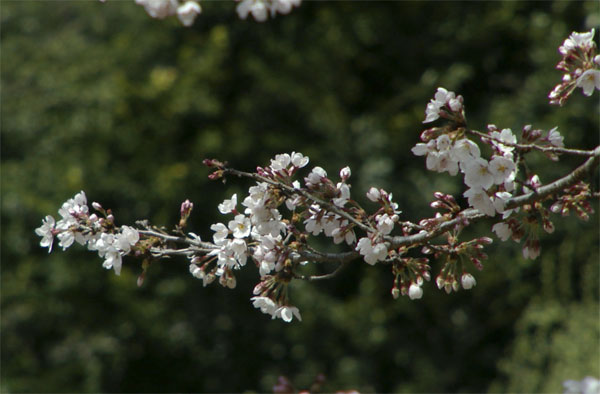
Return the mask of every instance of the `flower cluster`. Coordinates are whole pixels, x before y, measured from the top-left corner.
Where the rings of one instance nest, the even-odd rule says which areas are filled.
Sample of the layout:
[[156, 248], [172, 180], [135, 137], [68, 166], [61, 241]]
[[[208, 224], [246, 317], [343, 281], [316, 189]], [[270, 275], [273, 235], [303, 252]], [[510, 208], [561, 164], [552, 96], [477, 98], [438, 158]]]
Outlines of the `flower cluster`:
[[580, 381], [574, 380], [567, 380], [563, 382], [564, 394], [596, 394], [600, 393], [600, 380], [591, 376], [587, 376]]
[[582, 33], [573, 32], [558, 49], [562, 56], [561, 61], [557, 64], [556, 68], [564, 72], [562, 82], [556, 86], [549, 94], [550, 103], [555, 104], [562, 105], [576, 88], [581, 88], [585, 96], [591, 96], [596, 89], [600, 89], [600, 55], [596, 55], [596, 44], [593, 39], [596, 31], [593, 28], [591, 31]]
[[201, 12], [201, 8], [198, 2], [189, 0], [184, 3], [180, 3], [179, 0], [135, 0], [136, 4], [143, 6], [146, 11], [152, 18], [163, 19], [167, 17], [176, 15], [184, 26], [191, 26], [194, 22], [196, 18]]
[[[510, 129], [488, 125], [485, 133], [467, 128], [463, 97], [440, 87], [426, 107], [424, 123], [444, 121], [421, 132], [421, 142], [411, 149], [416, 156], [426, 156], [426, 167], [430, 170], [455, 176], [461, 174], [466, 190], [463, 194], [469, 207], [464, 208], [452, 195], [436, 192], [431, 207], [438, 210], [433, 218], [421, 219], [418, 224], [400, 220], [401, 212], [391, 193], [372, 186], [366, 193], [367, 204], [376, 206], [368, 211], [352, 198], [349, 166], [340, 169], [338, 179], [332, 180], [323, 168], [316, 166], [308, 171], [309, 158], [298, 152], [278, 154], [264, 167], [258, 167], [251, 173], [236, 170], [217, 160], [208, 159], [203, 162], [212, 169], [209, 179], [219, 179], [229, 175], [252, 179], [254, 183], [243, 197], [236, 193], [218, 205], [218, 211], [227, 218], [212, 225], [212, 241], [204, 242], [194, 233], [184, 231], [194, 206], [188, 199], [181, 204], [179, 221], [170, 233], [145, 221], [136, 222], [140, 229], [128, 226], [116, 226], [113, 213], [96, 202], [91, 205], [97, 213], [90, 214], [85, 193], [81, 191], [59, 208], [60, 221], [49, 215], [35, 231], [41, 238], [40, 245], [52, 250], [56, 238], [63, 251], [76, 242], [99, 254], [105, 267], [120, 275], [123, 255], [132, 255], [144, 259], [138, 285], [142, 284], [147, 270], [153, 259], [181, 255], [189, 258], [189, 272], [205, 286], [215, 281], [227, 288], [235, 288], [237, 284], [235, 273], [246, 265], [255, 266], [260, 279], [250, 299], [254, 307], [266, 314], [284, 321], [301, 320], [300, 311], [289, 300], [289, 285], [294, 280], [314, 280], [334, 277], [349, 261], [360, 258], [369, 265], [384, 265], [390, 267], [394, 280], [391, 292], [393, 297], [407, 296], [412, 300], [423, 298], [423, 284], [431, 279], [431, 258], [441, 261], [442, 267], [435, 279], [437, 287], [447, 292], [473, 288], [477, 282], [470, 269], [483, 270], [484, 247], [492, 242], [491, 238], [481, 237], [465, 241], [459, 239], [462, 230], [475, 220], [502, 215], [491, 229], [502, 241], [525, 239], [522, 250], [525, 258], [535, 259], [540, 253], [539, 229], [551, 234], [554, 230], [551, 213], [567, 214], [574, 212], [585, 221], [593, 211], [589, 200], [597, 194], [582, 178], [598, 166], [600, 147], [587, 151], [564, 148], [563, 138], [556, 127], [546, 132], [526, 125], [519, 137]], [[545, 185], [524, 161], [527, 154], [534, 151], [541, 152], [552, 160], [569, 153], [588, 157], [585, 163], [564, 177]], [[565, 69], [576, 63], [574, 56], [590, 60], [595, 48], [591, 33], [574, 33], [561, 47]], [[266, 6], [271, 13], [286, 12], [300, 2], [279, 0], [243, 0], [237, 8], [261, 21]], [[180, 7], [177, 0], [137, 0], [154, 17], [167, 17]], [[304, 267], [309, 261], [337, 263], [336, 271], [320, 275], [303, 275]], [[323, 235], [347, 251], [336, 253], [318, 251], [312, 239]], [[444, 242], [433, 241], [443, 235], [447, 238]], [[550, 209], [544, 205], [551, 199]]]
[[[504, 213], [504, 207], [506, 200], [512, 196], [517, 169], [513, 152], [516, 138], [510, 129], [499, 130], [493, 125], [488, 126], [488, 132], [489, 138], [482, 139], [494, 148], [494, 154], [489, 161], [481, 157], [481, 151], [478, 145], [466, 137], [464, 130], [464, 113], [462, 96], [455, 97], [455, 93], [440, 87], [431, 101], [427, 106], [425, 123], [438, 119], [439, 115], [451, 120], [450, 127], [441, 128], [437, 127], [426, 130], [421, 134], [421, 139], [425, 142], [416, 144], [411, 151], [418, 156], [426, 156], [426, 165], [429, 170], [440, 172], [447, 172], [452, 176], [457, 175], [459, 171], [464, 174], [464, 182], [469, 188], [463, 195], [468, 198], [469, 205], [489, 216], [494, 216], [498, 213]], [[447, 108], [453, 112], [444, 112], [439, 108]]]
[[465, 242], [457, 242], [453, 237], [449, 237], [449, 244], [434, 249], [427, 247], [423, 248], [423, 253], [428, 254], [433, 253], [436, 258], [444, 257], [445, 261], [444, 266], [435, 281], [438, 288], [443, 289], [448, 293], [459, 290], [461, 286], [466, 290], [473, 288], [476, 284], [476, 280], [471, 274], [467, 272], [467, 262], [471, 263], [479, 270], [483, 269], [482, 261], [488, 257], [483, 251], [485, 245], [492, 243], [492, 239], [488, 237], [482, 237]]
[[[196, 18], [202, 11], [200, 3], [196, 0], [159, 0], [135, 0], [136, 4], [143, 6], [150, 17], [158, 19], [162, 19], [176, 15], [182, 24], [187, 27], [192, 26]], [[263, 22], [267, 20], [269, 16], [274, 17], [277, 13], [282, 14], [289, 14], [293, 8], [300, 6], [302, 0], [235, 0], [239, 2], [235, 9], [240, 19], [246, 19], [250, 13], [256, 21]], [[99, 0], [104, 3], [107, 0]]]
[[105, 211], [98, 203], [92, 203], [93, 207], [105, 217], [99, 217], [95, 214], [90, 215], [85, 193], [82, 191], [64, 203], [58, 211], [61, 217], [57, 223], [51, 215], [46, 216], [40, 227], [35, 230], [36, 234], [42, 237], [41, 246], [48, 247], [48, 252], [52, 250], [53, 243], [55, 235], [59, 240], [59, 246], [65, 250], [75, 242], [87, 246], [89, 250], [98, 252], [99, 256], [104, 259], [103, 267], [114, 270], [116, 274], [120, 275], [122, 264], [122, 256], [130, 253], [139, 240], [139, 232], [130, 226], [122, 226], [118, 228], [114, 226], [114, 217], [109, 211]]
[[288, 304], [288, 280], [282, 280], [276, 276], [267, 275], [263, 277], [263, 280], [254, 288], [253, 293], [255, 296], [251, 298], [254, 307], [261, 310], [261, 312], [272, 316], [272, 319], [279, 318], [286, 322], [291, 322], [294, 316], [301, 322], [301, 316], [297, 307]]
[[274, 18], [277, 13], [286, 14], [290, 13], [293, 7], [297, 7], [301, 4], [301, 0], [235, 0], [240, 1], [236, 8], [238, 15], [241, 19], [246, 19], [250, 13], [257, 22], [263, 22], [267, 20], [269, 15]]

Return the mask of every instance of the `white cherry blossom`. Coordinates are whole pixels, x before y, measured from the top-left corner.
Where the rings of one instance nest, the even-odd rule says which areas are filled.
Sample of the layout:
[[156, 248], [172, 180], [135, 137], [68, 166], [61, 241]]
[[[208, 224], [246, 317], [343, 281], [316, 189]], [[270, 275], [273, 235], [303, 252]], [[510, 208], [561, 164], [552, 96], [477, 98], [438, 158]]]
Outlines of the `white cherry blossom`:
[[251, 220], [244, 215], [240, 214], [235, 216], [234, 220], [230, 221], [228, 225], [229, 230], [232, 232], [234, 237], [239, 239], [244, 238], [249, 236], [251, 231]]
[[584, 95], [589, 96], [593, 94], [594, 90], [600, 90], [600, 70], [594, 69], [588, 69], [579, 76], [576, 81], [576, 86], [582, 88]]
[[327, 175], [326, 171], [322, 168], [317, 166], [313, 168], [313, 169], [305, 179], [305, 182], [308, 187], [313, 187], [319, 185], [322, 181], [322, 179], [327, 177]]
[[413, 300], [417, 299], [421, 299], [423, 295], [423, 289], [418, 284], [414, 283], [412, 283], [409, 288], [408, 293], [410, 299]]
[[246, 19], [249, 14], [252, 14], [253, 18], [258, 22], [263, 22], [267, 20], [268, 14], [268, 9], [265, 3], [261, 0], [242, 0], [236, 8], [238, 15], [241, 19]]
[[201, 12], [201, 7], [197, 2], [193, 1], [187, 1], [182, 5], [177, 8], [177, 15], [182, 24], [187, 27], [191, 26], [194, 22], [196, 18]]
[[211, 225], [210, 229], [216, 233], [214, 234], [213, 235], [213, 240], [216, 245], [221, 245], [227, 237], [229, 233], [229, 231], [227, 227], [222, 223], [218, 223]]
[[275, 159], [271, 159], [271, 166], [270, 166], [272, 170], [277, 171], [283, 170], [287, 168], [291, 162], [291, 158], [289, 154], [285, 153], [286, 154], [279, 154], [275, 156]]
[[550, 130], [549, 130], [547, 138], [551, 145], [557, 147], [561, 148], [565, 147], [563, 142], [564, 138], [558, 131], [558, 127], [555, 127]]
[[499, 239], [503, 240], [501, 241], [506, 241], [512, 236], [512, 232], [509, 225], [507, 223], [503, 222], [498, 222], [500, 223], [496, 223], [492, 228], [492, 231], [495, 232]]
[[42, 221], [42, 225], [34, 231], [37, 235], [42, 237], [40, 244], [41, 247], [48, 247], [48, 253], [50, 253], [52, 249], [54, 237], [55, 219], [51, 215], [47, 215]]
[[288, 322], [288, 323], [292, 321], [293, 317], [295, 317], [300, 321], [302, 321], [301, 316], [297, 307], [293, 306], [282, 306], [278, 308], [277, 308], [274, 313], [272, 318], [280, 318], [286, 322]]
[[502, 184], [509, 179], [515, 170], [516, 166], [514, 162], [506, 157], [500, 156], [494, 156], [489, 163], [488, 168], [493, 177], [493, 182], [498, 185]]
[[570, 52], [575, 50], [576, 48], [580, 48], [585, 51], [595, 45], [593, 38], [595, 34], [595, 29], [590, 30], [592, 31], [582, 33], [572, 32], [570, 36], [563, 42], [562, 46], [559, 47], [559, 51], [562, 55], [566, 55]]
[[218, 205], [218, 209], [222, 214], [226, 214], [230, 213], [236, 209], [237, 203], [237, 194], [233, 194], [231, 198], [232, 199], [227, 199], [223, 201], [224, 202]]
[[380, 190], [374, 187], [371, 187], [367, 193], [366, 195], [368, 199], [374, 202], [378, 202], [381, 197], [381, 193]]
[[486, 190], [490, 188], [494, 183], [494, 177], [489, 170], [489, 164], [484, 158], [480, 158], [471, 161], [465, 164], [465, 176], [464, 181], [466, 185], [472, 188], [480, 187]]
[[175, 15], [177, 11], [179, 5], [177, 0], [135, 0], [136, 4], [143, 6], [146, 11], [151, 17], [155, 18], [162, 19], [168, 16]]
[[489, 216], [495, 216], [496, 213], [496, 209], [492, 201], [485, 190], [480, 187], [472, 187], [466, 191], [463, 195], [468, 198], [469, 205], [483, 213]]
[[470, 274], [468, 273], [464, 273], [461, 278], [461, 284], [464, 289], [468, 290], [475, 286], [476, 285], [476, 281], [474, 277]]
[[[303, 155], [302, 153], [292, 152], [291, 157], [291, 161], [294, 166], [298, 168], [302, 168], [306, 166], [309, 162], [309, 157]], [[300, 1], [298, 1], [299, 5]]]

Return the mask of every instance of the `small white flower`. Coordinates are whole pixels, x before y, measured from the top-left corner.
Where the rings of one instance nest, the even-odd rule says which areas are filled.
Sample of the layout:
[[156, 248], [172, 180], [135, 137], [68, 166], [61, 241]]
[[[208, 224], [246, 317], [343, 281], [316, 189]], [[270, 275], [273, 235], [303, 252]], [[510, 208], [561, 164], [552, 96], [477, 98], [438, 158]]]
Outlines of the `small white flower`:
[[555, 127], [550, 130], [549, 130], [547, 138], [551, 145], [561, 148], [565, 146], [563, 142], [564, 138], [558, 131], [558, 127]]
[[475, 286], [476, 285], [476, 281], [474, 277], [470, 274], [468, 273], [464, 273], [461, 278], [461, 283], [463, 288], [467, 290], [468, 290]]
[[435, 152], [437, 147], [436, 144], [436, 140], [431, 140], [427, 143], [417, 143], [411, 150], [415, 156], [421, 156], [426, 155], [432, 152]]
[[438, 172], [448, 172], [450, 176], [455, 176], [458, 172], [459, 169], [458, 162], [455, 160], [453, 158], [450, 151], [446, 150], [437, 154], [436, 158], [435, 167], [434, 169]]
[[315, 186], [321, 183], [322, 179], [327, 177], [327, 173], [326, 172], [323, 168], [319, 167], [315, 167], [304, 180], [308, 187]]
[[522, 250], [523, 257], [527, 259], [528, 258], [532, 260], [534, 260], [538, 257], [539, 257], [541, 251], [539, 247], [534, 247], [526, 245], [525, 245]]
[[256, 296], [251, 298], [254, 307], [260, 309], [262, 313], [269, 314], [274, 316], [275, 312], [278, 307], [273, 300], [267, 297], [260, 296]]
[[384, 243], [374, 243], [368, 237], [364, 237], [359, 240], [355, 249], [355, 250], [359, 251], [360, 254], [364, 256], [364, 259], [368, 264], [373, 265], [380, 261], [385, 260], [388, 254], [388, 250]]
[[249, 218], [242, 214], [240, 214], [235, 216], [234, 220], [230, 221], [228, 225], [229, 229], [233, 234], [234, 237], [239, 239], [244, 238], [249, 236], [251, 231], [251, 222]]
[[431, 102], [427, 104], [426, 109], [426, 119], [422, 122], [425, 123], [429, 123], [434, 121], [438, 119], [440, 115], [440, 111], [441, 107], [438, 103], [432, 100]]
[[199, 267], [195, 264], [190, 264], [189, 269], [190, 273], [196, 278], [199, 279], [203, 279], [204, 277], [204, 271]]
[[349, 199], [350, 197], [350, 189], [348, 185], [341, 182], [337, 184], [337, 189], [338, 189], [340, 193], [340, 197], [336, 198], [332, 200], [335, 206], [339, 207], [343, 207]]
[[381, 234], [386, 235], [391, 233], [394, 227], [394, 222], [398, 219], [398, 215], [393, 215], [391, 218], [388, 214], [384, 214], [382, 215], [377, 215], [376, 217], [377, 225], [377, 229]]
[[600, 380], [591, 376], [586, 376], [583, 380], [579, 381], [573, 380], [568, 380], [563, 382], [564, 390], [564, 394], [596, 394], [600, 393]]
[[187, 1], [182, 5], [177, 8], [177, 14], [179, 19], [183, 25], [187, 27], [191, 26], [194, 22], [196, 18], [201, 12], [201, 7], [197, 2], [193, 1]]
[[120, 253], [116, 249], [112, 248], [104, 254], [105, 260], [102, 267], [109, 269], [113, 268], [116, 275], [120, 275], [121, 270], [122, 266], [122, 258]]
[[505, 157], [501, 156], [494, 156], [490, 162], [488, 168], [493, 177], [493, 182], [498, 185], [503, 183], [510, 178], [516, 167], [515, 163]]
[[415, 283], [412, 283], [409, 288], [408, 293], [410, 299], [412, 300], [417, 299], [421, 299], [423, 294], [423, 291], [421, 287]]
[[294, 166], [300, 168], [305, 167], [309, 162], [309, 157], [305, 156], [301, 153], [297, 152], [292, 152], [291, 157], [291, 161]]
[[492, 201], [485, 191], [480, 187], [472, 187], [466, 191], [463, 195], [468, 198], [469, 205], [483, 213], [489, 216], [495, 216], [496, 212], [496, 209]]
[[493, 146], [497, 148], [501, 152], [504, 154], [510, 153], [514, 150], [514, 146], [509, 146], [516, 144], [517, 140], [511, 129], [507, 128], [500, 131], [502, 132], [494, 131], [489, 134], [495, 139], [491, 141]]
[[177, 12], [178, 4], [178, 0], [135, 0], [136, 4], [143, 6], [146, 11], [151, 17], [161, 19], [171, 15], [175, 15]]
[[277, 309], [273, 315], [273, 319], [277, 317], [280, 318], [286, 322], [291, 322], [294, 316], [300, 321], [302, 321], [301, 316], [297, 307], [291, 306], [282, 306]]
[[40, 244], [41, 247], [48, 247], [48, 253], [50, 253], [52, 249], [54, 237], [53, 231], [55, 227], [55, 220], [52, 216], [48, 215], [42, 220], [42, 225], [34, 231], [37, 235], [42, 237]]
[[448, 149], [451, 147], [452, 143], [450, 139], [447, 134], [441, 134], [436, 140], [436, 147], [438, 151], [443, 151]]
[[346, 180], [351, 177], [351, 171], [350, 167], [347, 166], [343, 168], [340, 171], [339, 175], [341, 179], [345, 181]]
[[455, 160], [461, 163], [466, 163], [472, 160], [480, 158], [480, 149], [477, 144], [467, 138], [463, 138], [455, 142], [452, 148], [451, 154]]
[[59, 240], [59, 246], [63, 248], [63, 250], [65, 250], [71, 246], [75, 240], [75, 234], [71, 231], [63, 231], [56, 236]]
[[302, 0], [272, 0], [271, 5], [270, 12], [271, 10], [271, 16], [274, 16], [277, 12], [283, 14], [288, 14], [294, 6], [299, 6]]
[[271, 160], [271, 169], [275, 171], [279, 171], [287, 168], [291, 162], [291, 158], [289, 154], [285, 153], [287, 154], [279, 154], [274, 157], [276, 158]]
[[115, 246], [119, 249], [125, 254], [129, 253], [132, 245], [133, 247], [139, 240], [139, 232], [133, 228], [128, 226], [122, 226], [120, 233], [115, 235]]
[[503, 222], [498, 222], [500, 223], [496, 223], [492, 228], [492, 231], [495, 232], [499, 239], [503, 240], [501, 241], [506, 241], [512, 236], [512, 232], [509, 225], [508, 224]]
[[254, 18], [258, 22], [263, 22], [267, 20], [268, 15], [267, 11], [269, 11], [263, 1], [259, 0], [242, 0], [236, 8], [238, 15], [241, 19], [246, 19], [250, 12]]
[[236, 209], [237, 203], [237, 194], [233, 194], [231, 198], [232, 199], [225, 200], [220, 204], [218, 205], [218, 209], [222, 214], [226, 214], [230, 213]]
[[381, 197], [381, 195], [380, 190], [374, 187], [371, 187], [367, 193], [366, 195], [368, 199], [374, 202], [378, 202]]
[[218, 245], [221, 245], [227, 237], [229, 233], [229, 232], [226, 226], [222, 223], [219, 223], [211, 225], [210, 229], [216, 233], [213, 236], [214, 243]]
[[559, 50], [562, 55], [567, 55], [571, 51], [578, 47], [585, 51], [586, 50], [594, 46], [593, 38], [595, 34], [595, 28], [590, 31], [584, 33], [572, 32], [570, 36], [566, 39], [561, 47], [559, 47]]
[[490, 188], [494, 184], [494, 179], [493, 175], [489, 172], [489, 163], [484, 159], [480, 158], [468, 162], [465, 166], [465, 176], [464, 181], [466, 185], [472, 188], [475, 187], [480, 187], [486, 190]]
[[600, 70], [592, 69], [587, 69], [582, 75], [577, 78], [576, 82], [576, 86], [582, 88], [584, 95], [588, 96], [592, 95], [595, 89], [600, 90]]

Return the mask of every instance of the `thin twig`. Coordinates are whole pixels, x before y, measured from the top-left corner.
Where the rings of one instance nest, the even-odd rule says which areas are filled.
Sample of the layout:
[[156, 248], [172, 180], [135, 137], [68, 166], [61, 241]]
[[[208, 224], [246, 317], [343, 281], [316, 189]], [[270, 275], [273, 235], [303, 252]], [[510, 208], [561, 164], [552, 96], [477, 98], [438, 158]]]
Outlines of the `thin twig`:
[[250, 173], [228, 168], [223, 168], [223, 175], [231, 174], [241, 177], [245, 177], [259, 181], [265, 182], [277, 187], [279, 187], [291, 194], [298, 194], [320, 205], [324, 206], [327, 210], [336, 214], [350, 221], [366, 232], [375, 232], [376, 230], [371, 227], [366, 225], [344, 211], [339, 209], [334, 205], [320, 199], [314, 196], [302, 189], [297, 189], [254, 173]]
[[594, 150], [585, 150], [573, 149], [549, 146], [545, 147], [533, 144], [520, 144], [507, 142], [491, 136], [476, 130], [467, 129], [466, 132], [486, 139], [491, 140], [503, 145], [516, 148], [520, 150], [527, 150], [532, 149], [540, 151], [546, 153], [557, 153], [564, 154], [577, 155], [591, 157], [595, 156]]

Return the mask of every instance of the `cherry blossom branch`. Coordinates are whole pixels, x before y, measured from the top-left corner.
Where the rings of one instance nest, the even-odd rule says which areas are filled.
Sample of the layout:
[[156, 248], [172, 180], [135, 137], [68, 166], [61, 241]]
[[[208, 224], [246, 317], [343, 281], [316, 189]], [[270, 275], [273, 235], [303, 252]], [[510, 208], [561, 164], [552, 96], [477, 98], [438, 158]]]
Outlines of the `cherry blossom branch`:
[[[411, 151], [418, 156], [426, 156], [426, 169], [455, 176], [460, 173], [468, 190], [463, 193], [469, 203], [467, 208], [460, 207], [453, 196], [436, 191], [431, 207], [439, 210], [434, 217], [421, 220], [418, 224], [399, 220], [400, 209], [384, 189], [370, 188], [365, 197], [379, 206], [370, 215], [350, 197], [350, 167], [340, 170], [340, 182], [336, 185], [322, 168], [316, 166], [304, 180], [305, 188], [293, 178], [297, 170], [307, 165], [310, 159], [297, 152], [278, 154], [267, 168], [258, 167], [256, 173], [234, 170], [215, 160], [205, 160], [205, 164], [216, 169], [209, 177], [215, 179], [230, 175], [255, 180], [242, 203], [245, 207], [242, 214], [237, 209], [237, 194], [219, 204], [218, 209], [224, 215], [234, 215], [233, 220], [212, 225], [212, 242], [203, 241], [195, 233], [184, 233], [193, 205], [188, 199], [181, 204], [179, 222], [170, 233], [145, 221], [135, 222], [139, 228], [116, 225], [112, 212], [95, 202], [91, 204], [97, 213], [90, 213], [84, 191], [66, 201], [59, 210], [60, 221], [49, 215], [35, 231], [42, 239], [39, 244], [51, 251], [55, 237], [63, 251], [76, 242], [99, 254], [104, 261], [102, 266], [120, 275], [123, 255], [143, 258], [138, 284], [142, 284], [151, 259], [185, 256], [189, 262], [189, 272], [206, 286], [216, 280], [224, 287], [236, 288], [235, 272], [245, 266], [249, 258], [257, 268], [261, 279], [254, 289], [253, 305], [265, 313], [288, 322], [294, 317], [301, 321], [299, 309], [289, 303], [288, 286], [293, 279], [317, 281], [336, 277], [351, 261], [359, 259], [370, 265], [381, 264], [391, 268], [394, 279], [391, 296], [407, 295], [412, 299], [422, 298], [422, 284], [430, 279], [430, 257], [441, 261], [442, 267], [435, 280], [437, 287], [448, 292], [472, 288], [477, 282], [468, 271], [471, 264], [480, 271], [485, 258], [484, 246], [492, 242], [489, 236], [459, 241], [461, 229], [485, 218], [492, 218], [496, 222], [492, 229], [501, 240], [526, 238], [522, 248], [524, 257], [534, 259], [540, 254], [538, 227], [549, 233], [554, 230], [549, 211], [566, 215], [572, 212], [585, 221], [594, 210], [588, 200], [600, 196], [583, 179], [598, 167], [600, 160], [600, 146], [590, 150], [564, 148], [562, 137], [555, 127], [542, 138], [542, 131], [524, 127], [520, 144], [510, 128], [501, 130], [489, 124], [487, 134], [467, 128], [462, 96], [440, 87], [426, 108], [424, 123], [445, 120], [443, 127], [431, 127], [421, 133], [421, 141]], [[563, 103], [575, 87], [581, 87], [588, 96], [600, 87], [600, 58], [595, 55], [594, 30], [588, 33], [573, 33], [560, 49], [564, 57], [558, 67], [570, 73], [551, 94], [551, 103]], [[522, 159], [519, 151], [525, 153], [536, 149], [556, 161], [558, 153], [587, 157], [586, 161], [563, 177], [543, 185]], [[336, 244], [345, 243], [352, 250], [340, 252], [322, 252], [310, 247], [310, 239], [323, 233]], [[334, 271], [319, 275], [305, 275], [298, 272], [307, 261], [318, 263], [338, 263]], [[466, 136], [477, 137], [494, 148], [491, 158], [483, 158], [478, 144]], [[274, 7], [294, 0], [253, 0], [253, 5], [266, 1]], [[139, 1], [151, 12], [160, 2]], [[420, 246], [422, 257], [413, 257], [406, 251]], [[292, 214], [287, 219], [279, 209], [284, 204]], [[391, 235], [396, 226], [400, 226], [403, 235]], [[517, 173], [524, 170], [526, 179], [517, 181]], [[583, 59], [571, 56], [573, 51], [584, 53]], [[447, 235], [444, 242], [432, 241], [442, 235]], [[552, 203], [550, 210], [543, 205], [549, 199]], [[358, 240], [355, 230], [365, 232]], [[178, 4], [177, 0], [169, 0], [170, 7]]]
[[351, 215], [335, 206], [309, 193], [302, 189], [298, 189], [277, 181], [267, 178], [255, 173], [250, 173], [230, 168], [223, 167], [223, 176], [231, 174], [240, 177], [244, 177], [267, 183], [278, 188], [282, 189], [287, 192], [290, 196], [294, 194], [298, 194], [305, 198], [325, 207], [329, 211], [334, 213], [348, 220], [353, 223], [365, 232], [373, 232], [377, 230], [359, 221]]
[[593, 154], [588, 160], [567, 175], [549, 184], [536, 188], [535, 191], [509, 199], [506, 204], [506, 208], [510, 209], [537, 201], [557, 192], [574, 185], [591, 172], [599, 165], [600, 157], [600, 146], [591, 151]]
[[311, 281], [315, 281], [331, 279], [335, 277], [348, 265], [348, 261], [342, 261], [335, 270], [330, 273], [321, 275], [314, 275], [310, 276], [306, 275], [302, 275], [296, 274], [294, 278], [302, 280]]
[[534, 144], [524, 144], [512, 143], [476, 130], [466, 129], [466, 132], [473, 135], [478, 136], [485, 140], [490, 140], [503, 145], [525, 151], [533, 149], [545, 153], [566, 154], [573, 155], [586, 156], [590, 157], [595, 155], [595, 150], [585, 150], [575, 149], [553, 146], [542, 146]]

